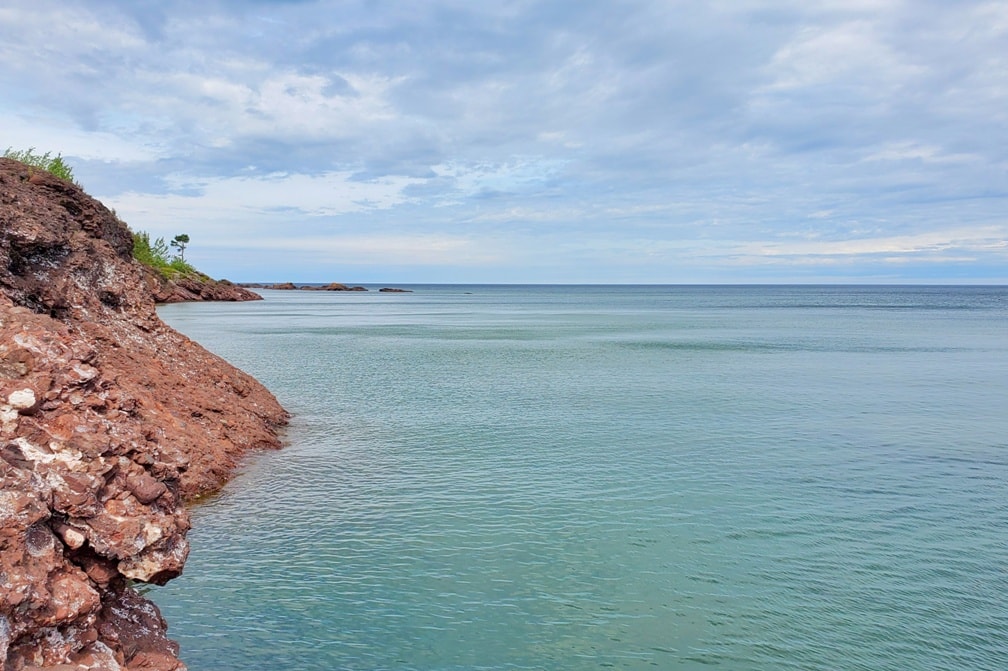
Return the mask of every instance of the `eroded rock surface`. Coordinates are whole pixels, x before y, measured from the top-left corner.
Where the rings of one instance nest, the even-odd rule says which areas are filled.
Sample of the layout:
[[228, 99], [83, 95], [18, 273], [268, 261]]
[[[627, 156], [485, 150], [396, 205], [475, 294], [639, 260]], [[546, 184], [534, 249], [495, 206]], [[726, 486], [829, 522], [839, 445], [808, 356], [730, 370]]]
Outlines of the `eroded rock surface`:
[[203, 300], [208, 301], [241, 301], [262, 300], [260, 295], [248, 289], [225, 280], [216, 280], [203, 276], [183, 276], [171, 281], [165, 279], [152, 269], [142, 268], [150, 292], [157, 303], [172, 303]]
[[133, 582], [162, 583], [180, 574], [188, 553], [186, 534], [191, 524], [183, 502], [220, 488], [248, 450], [279, 447], [276, 430], [287, 418], [276, 400], [261, 384], [160, 322], [144, 271], [131, 258], [132, 238], [126, 227], [106, 208], [73, 185], [0, 158], [0, 657], [7, 671], [34, 669], [184, 669], [157, 608], [130, 587]]

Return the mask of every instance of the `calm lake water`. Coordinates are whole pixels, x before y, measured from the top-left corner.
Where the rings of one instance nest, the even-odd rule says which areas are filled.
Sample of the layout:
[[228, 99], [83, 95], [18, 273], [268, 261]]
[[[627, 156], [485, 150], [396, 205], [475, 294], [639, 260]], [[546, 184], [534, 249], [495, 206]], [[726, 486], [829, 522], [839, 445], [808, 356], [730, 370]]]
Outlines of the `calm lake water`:
[[164, 320], [263, 381], [294, 415], [284, 451], [255, 457], [221, 495], [195, 509], [191, 556], [184, 576], [153, 592], [192, 671], [379, 669], [456, 670], [702, 669], [713, 665], [730, 670], [1002, 671], [1008, 667], [1008, 287], [590, 287], [416, 286], [411, 294], [265, 291], [266, 301], [242, 304], [182, 304], [160, 308]]

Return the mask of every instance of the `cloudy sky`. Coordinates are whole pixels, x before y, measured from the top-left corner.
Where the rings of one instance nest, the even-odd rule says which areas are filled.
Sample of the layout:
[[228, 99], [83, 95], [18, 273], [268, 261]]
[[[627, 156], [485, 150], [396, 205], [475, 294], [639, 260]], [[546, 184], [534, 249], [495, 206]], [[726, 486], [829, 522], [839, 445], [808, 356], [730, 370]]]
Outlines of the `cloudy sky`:
[[239, 281], [667, 283], [776, 282], [1008, 283], [1008, 1], [956, 0], [635, 0], [227, 1], [7, 0], [0, 9], [0, 145], [63, 153], [83, 186], [137, 229], [168, 238], [186, 232], [192, 240], [187, 257], [210, 274]]

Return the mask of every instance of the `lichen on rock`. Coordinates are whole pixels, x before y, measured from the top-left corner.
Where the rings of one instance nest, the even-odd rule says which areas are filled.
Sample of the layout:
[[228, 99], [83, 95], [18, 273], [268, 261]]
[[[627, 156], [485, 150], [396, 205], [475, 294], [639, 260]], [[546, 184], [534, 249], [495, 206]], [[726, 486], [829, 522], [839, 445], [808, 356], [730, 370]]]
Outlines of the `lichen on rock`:
[[131, 258], [132, 235], [118, 218], [76, 186], [48, 175], [30, 175], [23, 164], [0, 158], [0, 660], [7, 671], [43, 668], [108, 669], [184, 669], [157, 608], [131, 587], [137, 581], [161, 584], [181, 573], [188, 551], [189, 516], [184, 502], [220, 488], [243, 455], [254, 449], [279, 447], [276, 429], [286, 421], [285, 411], [261, 384], [160, 322], [146, 272]]

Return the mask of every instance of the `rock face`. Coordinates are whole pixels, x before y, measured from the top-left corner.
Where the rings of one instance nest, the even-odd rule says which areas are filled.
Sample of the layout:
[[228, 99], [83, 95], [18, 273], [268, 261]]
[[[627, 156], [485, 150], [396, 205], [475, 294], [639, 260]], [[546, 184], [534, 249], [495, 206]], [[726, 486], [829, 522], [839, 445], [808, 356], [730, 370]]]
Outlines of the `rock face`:
[[131, 588], [131, 582], [163, 583], [181, 572], [189, 550], [186, 536], [190, 523], [183, 502], [220, 488], [243, 455], [254, 449], [280, 447], [276, 432], [287, 414], [262, 385], [159, 321], [147, 275], [131, 258], [132, 234], [110, 211], [73, 185], [0, 158], [0, 657], [6, 671], [33, 669], [184, 669], [157, 608]]
[[173, 303], [191, 301], [241, 301], [262, 300], [261, 296], [247, 289], [226, 280], [216, 280], [203, 276], [185, 276], [172, 280], [167, 280], [151, 268], [141, 267], [144, 272], [144, 279], [156, 303]]

